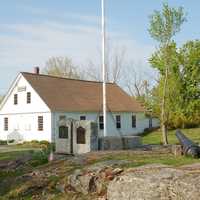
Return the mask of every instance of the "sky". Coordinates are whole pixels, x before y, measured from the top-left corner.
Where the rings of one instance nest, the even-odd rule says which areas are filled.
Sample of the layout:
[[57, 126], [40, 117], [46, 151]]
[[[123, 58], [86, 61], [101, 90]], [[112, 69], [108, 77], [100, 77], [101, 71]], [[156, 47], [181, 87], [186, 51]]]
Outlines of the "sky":
[[[84, 68], [91, 59], [96, 62], [100, 62], [100, 57], [99, 52], [101, 48], [101, 0], [61, 0], [57, 1], [53, 0], [0, 0], [0, 90], [0, 94], [5, 94], [12, 82], [20, 71], [25, 71], [32, 72], [34, 66], [44, 67], [47, 60], [53, 56], [66, 56], [72, 58], [75, 64], [79, 65]], [[161, 10], [163, 1], [159, 0], [106, 0], [106, 28], [107, 36], [114, 47], [125, 47], [127, 59], [132, 61], [135, 68], [153, 76], [158, 76], [151, 68], [148, 63], [148, 59], [158, 44], [150, 36], [148, 32], [149, 21], [149, 17], [154, 10]], [[180, 46], [188, 40], [199, 39], [200, 33], [200, 26], [199, 24], [200, 14], [199, 10], [200, 6], [200, 0], [171, 0], [163, 2], [168, 2], [170, 6], [176, 7], [183, 6], [187, 14], [187, 22], [182, 26], [182, 30], [174, 39]]]

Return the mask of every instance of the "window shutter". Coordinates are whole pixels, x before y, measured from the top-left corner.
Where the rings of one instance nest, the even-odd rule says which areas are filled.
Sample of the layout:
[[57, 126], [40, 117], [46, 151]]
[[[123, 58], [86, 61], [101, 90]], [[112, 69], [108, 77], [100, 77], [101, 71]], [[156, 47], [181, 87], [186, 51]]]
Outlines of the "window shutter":
[[8, 131], [8, 118], [6, 118], [8, 117], [4, 118], [4, 131]]
[[29, 92], [27, 92], [27, 104], [30, 104], [31, 102], [31, 93]]
[[17, 105], [18, 103], [18, 94], [14, 94], [14, 105]]
[[43, 116], [38, 116], [38, 131], [43, 131]]

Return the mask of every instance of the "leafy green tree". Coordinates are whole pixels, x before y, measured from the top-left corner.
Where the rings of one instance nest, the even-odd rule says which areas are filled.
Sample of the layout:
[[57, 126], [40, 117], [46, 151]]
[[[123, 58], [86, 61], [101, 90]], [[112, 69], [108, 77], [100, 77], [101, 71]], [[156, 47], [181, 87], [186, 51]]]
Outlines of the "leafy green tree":
[[182, 124], [184, 125], [188, 123], [189, 124], [200, 124], [200, 40], [195, 40], [197, 41], [190, 41], [185, 44], [180, 50], [179, 56], [180, 62], [179, 67], [180, 65], [180, 77], [182, 85], [182, 89], [180, 92], [182, 96], [183, 101], [182, 102], [182, 107], [184, 116], [187, 122]]
[[162, 95], [161, 106], [161, 125], [163, 136], [163, 142], [164, 144], [168, 144], [167, 132], [167, 126], [168, 118], [166, 110], [166, 100], [168, 97], [167, 91], [169, 88], [168, 81], [169, 77], [169, 73], [171, 61], [171, 57], [172, 55], [170, 50], [171, 50], [170, 46], [171, 46], [173, 36], [180, 31], [181, 25], [182, 25], [185, 20], [186, 22], [185, 14], [182, 7], [177, 8], [179, 9], [169, 7], [168, 4], [163, 4], [163, 7], [162, 12], [158, 11], [154, 11], [154, 12], [150, 17], [150, 25], [149, 32], [152, 37], [153, 38], [157, 41], [158, 41], [162, 52], [164, 55], [164, 59], [162, 65], [159, 66], [161, 74], [161, 79], [163, 83]]
[[[167, 125], [171, 128], [180, 128], [191, 127], [196, 126], [200, 124], [200, 40], [190, 41], [185, 44], [180, 48], [177, 48], [175, 43], [171, 43], [170, 47], [171, 61], [169, 74], [168, 81], [168, 86], [169, 90], [167, 90], [166, 107]], [[161, 108], [158, 106], [162, 99], [163, 83], [163, 76], [161, 76], [159, 84], [154, 88], [152, 96], [153, 96], [153, 109], [154, 113], [158, 116]], [[160, 71], [161, 74], [164, 74], [162, 66], [165, 58], [165, 54], [160, 50], [153, 54], [150, 60], [151, 65]]]

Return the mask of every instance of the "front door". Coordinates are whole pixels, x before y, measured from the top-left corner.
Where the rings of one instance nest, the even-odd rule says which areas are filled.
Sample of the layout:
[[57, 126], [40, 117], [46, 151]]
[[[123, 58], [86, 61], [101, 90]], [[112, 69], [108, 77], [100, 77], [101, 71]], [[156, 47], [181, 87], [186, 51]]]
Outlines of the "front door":
[[70, 154], [71, 152], [71, 129], [70, 125], [66, 125], [68, 124], [64, 125], [60, 125], [58, 131], [58, 136], [56, 140], [56, 152], [59, 153], [63, 153]]

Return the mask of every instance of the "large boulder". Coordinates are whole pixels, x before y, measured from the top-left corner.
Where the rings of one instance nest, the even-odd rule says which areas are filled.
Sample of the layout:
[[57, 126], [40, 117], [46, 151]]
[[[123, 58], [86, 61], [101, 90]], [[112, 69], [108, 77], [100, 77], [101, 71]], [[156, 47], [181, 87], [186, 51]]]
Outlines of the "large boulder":
[[150, 165], [152, 166], [141, 167], [129, 170], [121, 176], [116, 178], [108, 184], [107, 195], [108, 200], [159, 200], [175, 200], [179, 199], [184, 200], [190, 199], [191, 200], [195, 200], [199, 199], [200, 195], [200, 173], [193, 174], [186, 170], [176, 169], [171, 168], [167, 166], [157, 165]]
[[128, 163], [127, 161], [113, 160], [108, 160], [110, 161], [105, 161], [94, 164], [81, 170], [75, 170], [73, 174], [71, 174], [68, 178], [68, 185], [75, 191], [85, 194], [85, 195], [89, 193], [96, 193], [100, 195], [105, 194], [107, 185], [108, 182], [112, 180], [123, 172], [123, 169], [120, 168], [120, 166]]
[[79, 170], [75, 170], [75, 172], [71, 175], [68, 177], [68, 184], [72, 187], [73, 187], [75, 191], [80, 192], [84, 194], [89, 194], [87, 193], [92, 192], [96, 189], [94, 188], [95, 186], [94, 181], [95, 177], [94, 175], [90, 173], [84, 174]]

